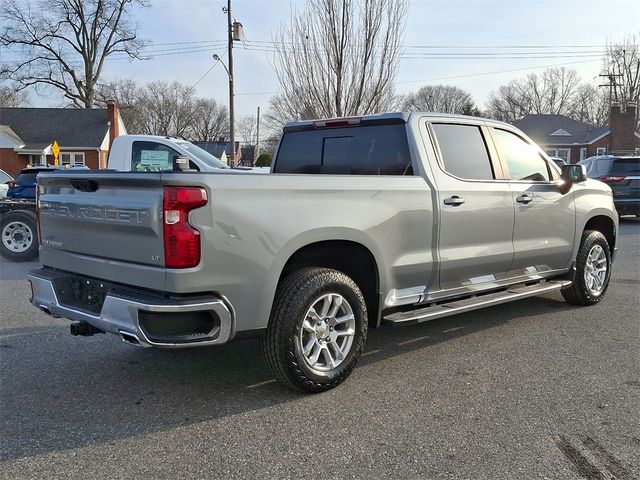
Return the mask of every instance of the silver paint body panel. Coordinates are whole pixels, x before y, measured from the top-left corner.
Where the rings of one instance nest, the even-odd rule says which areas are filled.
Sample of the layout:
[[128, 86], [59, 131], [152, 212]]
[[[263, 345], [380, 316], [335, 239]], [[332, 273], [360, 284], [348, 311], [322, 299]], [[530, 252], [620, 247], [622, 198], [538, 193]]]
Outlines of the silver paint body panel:
[[[105, 186], [100, 195], [69, 189], [69, 175], [42, 174], [43, 201], [66, 205], [81, 204], [88, 213], [95, 204], [125, 211], [132, 208], [150, 209], [150, 217], [141, 223], [109, 222], [96, 213], [97, 219], [50, 215], [43, 221], [43, 237], [52, 241], [40, 248], [41, 265], [146, 289], [182, 294], [205, 293], [226, 298], [235, 312], [234, 331], [266, 328], [280, 275], [288, 259], [303, 246], [329, 240], [343, 240], [358, 243], [370, 251], [378, 269], [379, 294], [386, 307], [453, 297], [537, 278], [552, 278], [567, 273], [576, 254], [584, 224], [595, 215], [605, 215], [618, 225], [610, 189], [602, 183], [590, 180], [573, 186], [569, 192], [561, 195], [558, 185], [498, 181], [488, 182], [462, 182], [442, 170], [426, 123], [440, 120], [514, 129], [502, 123], [477, 118], [420, 114], [404, 114], [415, 176], [288, 175], [284, 174], [250, 175], [239, 173], [130, 173], [82, 172], [81, 177]], [[162, 186], [202, 186], [208, 194], [208, 205], [190, 212], [190, 222], [201, 232], [202, 258], [198, 267], [181, 270], [164, 269], [161, 247]], [[513, 201], [522, 189], [530, 189], [538, 201], [519, 209]], [[456, 208], [443, 205], [443, 199], [454, 193], [463, 193], [466, 203]]]

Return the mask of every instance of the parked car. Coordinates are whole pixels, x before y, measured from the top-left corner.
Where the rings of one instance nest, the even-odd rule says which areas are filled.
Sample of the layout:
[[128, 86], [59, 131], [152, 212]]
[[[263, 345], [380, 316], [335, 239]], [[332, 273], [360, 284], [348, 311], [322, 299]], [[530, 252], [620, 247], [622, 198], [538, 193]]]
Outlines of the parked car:
[[640, 156], [624, 156], [606, 155], [604, 156], [596, 156], [585, 159], [578, 163], [585, 166], [589, 178], [597, 179], [609, 185], [613, 191], [614, 203], [619, 215], [634, 215], [640, 218]]
[[285, 385], [307, 392], [326, 391], [346, 380], [364, 349], [368, 327], [409, 325], [558, 290], [571, 304], [592, 305], [602, 300], [608, 288], [619, 223], [609, 186], [587, 178], [582, 165], [564, 165], [560, 171], [524, 133], [506, 123], [470, 117], [421, 113], [396, 113], [358, 117], [287, 123], [269, 175], [118, 172], [43, 173], [40, 182], [41, 268], [29, 273], [33, 305], [46, 314], [72, 319], [71, 334], [86, 335], [108, 332], [135, 346], [177, 348], [223, 344], [239, 337], [261, 336], [263, 357], [275, 377]]
[[73, 170], [86, 170], [87, 167], [82, 166], [67, 168], [60, 166], [34, 166], [34, 167], [22, 169], [13, 181], [9, 182], [8, 187], [8, 191], [6, 197], [12, 199], [20, 199], [35, 200], [36, 192], [36, 178], [38, 174], [43, 172], [60, 170], [64, 171]]
[[4, 171], [0, 169], [0, 199], [5, 198], [9, 187], [8, 188], [8, 183], [12, 181], [13, 181], [13, 177], [12, 177]]
[[[263, 169], [259, 169], [247, 167], [240, 167], [230, 168], [216, 157], [205, 150], [183, 139], [166, 136], [144, 135], [123, 135], [115, 138], [111, 147], [108, 160], [108, 168], [117, 171], [156, 172], [176, 171], [186, 168], [201, 172], [234, 172], [243, 171], [247, 173], [269, 173]], [[181, 158], [186, 160], [185, 166], [181, 167], [177, 161]]]

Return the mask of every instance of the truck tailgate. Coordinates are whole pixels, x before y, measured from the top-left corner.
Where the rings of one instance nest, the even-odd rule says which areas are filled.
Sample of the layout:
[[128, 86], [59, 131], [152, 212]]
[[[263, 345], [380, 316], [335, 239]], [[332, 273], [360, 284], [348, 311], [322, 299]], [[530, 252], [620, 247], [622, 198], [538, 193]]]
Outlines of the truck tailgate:
[[42, 174], [38, 177], [39, 189], [39, 211], [42, 248], [45, 259], [47, 250], [51, 251], [57, 268], [64, 269], [66, 260], [83, 256], [112, 261], [159, 267], [164, 267], [164, 250], [162, 216], [163, 190], [160, 174], [82, 172]]

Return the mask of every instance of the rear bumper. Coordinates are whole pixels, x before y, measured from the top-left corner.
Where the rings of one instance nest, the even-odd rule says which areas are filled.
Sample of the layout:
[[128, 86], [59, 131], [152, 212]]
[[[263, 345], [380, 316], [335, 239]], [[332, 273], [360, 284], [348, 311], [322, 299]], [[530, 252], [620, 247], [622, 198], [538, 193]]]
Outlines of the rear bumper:
[[640, 215], [640, 198], [627, 199], [623, 199], [614, 197], [614, 204], [616, 209], [620, 215]]
[[[29, 272], [27, 278], [31, 284], [32, 296], [31, 303], [46, 313], [56, 317], [64, 317], [74, 321], [85, 322], [102, 331], [118, 335], [123, 341], [145, 347], [179, 348], [223, 344], [232, 339], [235, 334], [235, 320], [232, 306], [226, 299], [214, 295], [165, 298], [157, 295], [149, 295], [137, 290], [121, 288], [106, 294], [99, 312], [92, 312], [61, 302], [59, 281], [73, 275], [55, 270], [44, 268]], [[171, 327], [178, 326], [183, 318], [185, 322], [193, 320], [194, 316], [209, 319], [211, 330], [199, 328], [197, 333], [181, 332], [168, 332], [156, 333], [148, 326], [151, 319], [157, 323], [170, 319]]]

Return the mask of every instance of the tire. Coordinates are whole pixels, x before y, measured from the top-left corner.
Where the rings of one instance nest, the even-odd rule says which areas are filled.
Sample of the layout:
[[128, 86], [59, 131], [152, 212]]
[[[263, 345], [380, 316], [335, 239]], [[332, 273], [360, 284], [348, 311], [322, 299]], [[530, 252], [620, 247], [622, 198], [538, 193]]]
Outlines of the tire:
[[28, 261], [34, 259], [38, 254], [38, 250], [37, 229], [35, 216], [29, 212], [12, 211], [3, 214], [0, 223], [0, 254], [7, 259], [14, 261]]
[[[582, 236], [580, 247], [576, 259], [576, 269], [572, 285], [561, 292], [564, 298], [568, 303], [585, 306], [593, 305], [601, 301], [607, 290], [611, 274], [611, 257], [609, 244], [603, 234], [598, 231], [585, 231]], [[603, 267], [607, 268], [599, 281], [594, 280], [594, 274], [589, 273], [594, 271], [594, 265], [598, 269]], [[595, 260], [593, 259], [600, 259], [605, 263]]]
[[261, 343], [262, 354], [267, 365], [278, 381], [288, 387], [308, 393], [316, 393], [332, 389], [344, 381], [350, 375], [364, 349], [367, 333], [367, 312], [364, 298], [359, 288], [351, 278], [339, 271], [321, 268], [305, 268], [292, 273], [282, 281], [277, 290], [266, 334]]

